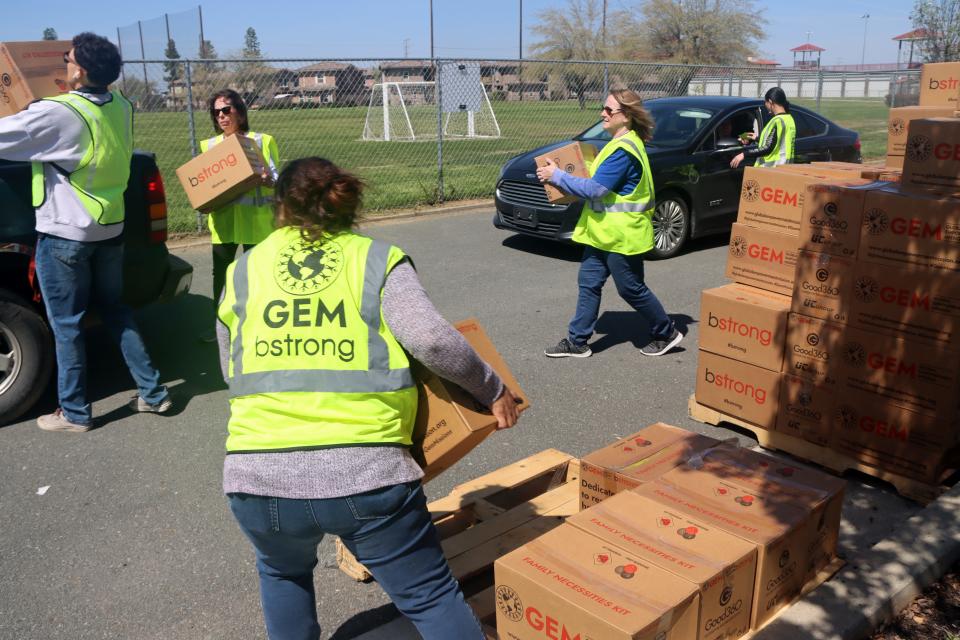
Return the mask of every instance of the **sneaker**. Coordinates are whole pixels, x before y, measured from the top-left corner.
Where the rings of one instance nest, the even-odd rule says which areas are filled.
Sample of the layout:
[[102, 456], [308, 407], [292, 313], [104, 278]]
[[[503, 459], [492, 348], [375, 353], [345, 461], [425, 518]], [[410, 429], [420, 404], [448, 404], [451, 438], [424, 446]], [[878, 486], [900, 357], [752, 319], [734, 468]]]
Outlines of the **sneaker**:
[[665, 354], [679, 344], [684, 336], [675, 328], [669, 338], [660, 340], [654, 340], [642, 347], [640, 351], [643, 355], [650, 356], [660, 356]]
[[570, 357], [585, 358], [591, 356], [592, 352], [589, 346], [585, 345], [577, 345], [573, 343], [567, 338], [563, 338], [557, 345], [544, 351], [544, 354], [548, 357], [558, 358], [563, 357]]
[[91, 425], [72, 422], [63, 414], [62, 409], [58, 408], [54, 413], [37, 417], [37, 424], [40, 429], [48, 431], [79, 432], [86, 432], [91, 429]]
[[141, 397], [137, 396], [129, 402], [128, 407], [135, 412], [146, 413], [166, 413], [172, 406], [172, 399], [168, 396], [158, 403], [152, 405], [148, 403]]

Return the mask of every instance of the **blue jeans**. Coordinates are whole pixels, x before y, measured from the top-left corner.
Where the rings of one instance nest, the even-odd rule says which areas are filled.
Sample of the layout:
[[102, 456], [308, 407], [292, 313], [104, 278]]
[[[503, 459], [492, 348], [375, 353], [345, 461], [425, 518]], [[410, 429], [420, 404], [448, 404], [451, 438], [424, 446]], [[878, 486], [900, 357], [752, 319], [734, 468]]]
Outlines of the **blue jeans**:
[[442, 552], [438, 535], [426, 507], [426, 499], [418, 480], [347, 497], [309, 500], [257, 496], [245, 494], [228, 494], [230, 507], [242, 530], [255, 548], [262, 604], [268, 635], [271, 640], [313, 640], [319, 637], [320, 627], [317, 621], [313, 571], [318, 562], [316, 554], [317, 546], [325, 534], [336, 535], [373, 576], [403, 614], [411, 620], [425, 640], [483, 640], [484, 635], [472, 610], [467, 604]]
[[612, 275], [619, 295], [645, 318], [649, 325], [652, 340], [665, 339], [671, 335], [674, 327], [659, 300], [644, 283], [644, 264], [642, 254], [629, 256], [605, 251], [586, 245], [584, 250], [578, 276], [579, 291], [576, 310], [568, 328], [570, 341], [577, 345], [585, 345], [593, 334], [599, 311], [602, 290], [607, 278]]
[[55, 337], [59, 405], [67, 419], [74, 423], [88, 425], [92, 424], [92, 410], [86, 396], [86, 354], [84, 333], [82, 325], [84, 316], [91, 303], [95, 305], [112, 337], [118, 344], [141, 397], [150, 404], [160, 403], [168, 396], [167, 390], [159, 381], [159, 373], [153, 366], [134, 321], [131, 309], [121, 302], [123, 267], [123, 244], [115, 242], [79, 242], [40, 233], [35, 256], [36, 269], [51, 328]]

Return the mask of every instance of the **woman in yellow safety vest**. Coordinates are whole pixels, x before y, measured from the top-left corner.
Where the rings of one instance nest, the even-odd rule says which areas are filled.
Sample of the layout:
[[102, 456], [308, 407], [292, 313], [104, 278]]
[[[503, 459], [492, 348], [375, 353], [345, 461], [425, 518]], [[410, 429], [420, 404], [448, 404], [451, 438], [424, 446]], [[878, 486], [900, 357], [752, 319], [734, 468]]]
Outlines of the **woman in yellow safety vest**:
[[795, 154], [796, 125], [790, 112], [790, 105], [783, 90], [779, 87], [773, 87], [766, 92], [764, 98], [764, 106], [772, 116], [761, 133], [759, 144], [750, 144], [756, 140], [756, 135], [750, 131], [741, 138], [742, 143], [749, 145], [731, 160], [730, 166], [736, 169], [746, 159], [756, 158], [756, 166], [770, 167], [793, 163]]
[[484, 635], [448, 566], [421, 487], [422, 472], [409, 451], [419, 396], [410, 369], [411, 356], [436, 374], [461, 386], [496, 416], [498, 428], [510, 428], [517, 422], [517, 398], [457, 331], [440, 316], [427, 297], [409, 259], [400, 248], [356, 233], [353, 228], [362, 193], [362, 182], [326, 160], [314, 157], [292, 161], [277, 177], [276, 230], [229, 266], [218, 326], [221, 360], [230, 391], [230, 414], [222, 486], [238, 524], [255, 548], [264, 616], [270, 640], [319, 638], [313, 571], [317, 564], [317, 547], [325, 534], [337, 535], [427, 640], [483, 640]]
[[277, 176], [280, 161], [277, 144], [272, 135], [250, 131], [248, 122], [247, 107], [241, 96], [235, 90], [225, 89], [214, 94], [209, 101], [209, 111], [216, 136], [200, 141], [200, 151], [204, 152], [223, 141], [226, 136], [241, 135], [254, 140], [260, 148], [265, 162], [265, 169], [261, 184], [247, 192], [232, 202], [210, 213], [208, 217], [208, 227], [211, 234], [213, 274], [213, 300], [217, 305], [224, 287], [224, 279], [227, 267], [235, 258], [239, 246], [245, 252], [267, 237], [273, 230], [273, 186]]
[[589, 357], [593, 353], [587, 342], [592, 335], [598, 317], [602, 290], [605, 282], [612, 275], [620, 296], [642, 315], [649, 329], [651, 339], [640, 350], [644, 356], [661, 356], [679, 344], [683, 336], [666, 313], [661, 303], [644, 282], [644, 255], [654, 247], [653, 214], [656, 202], [652, 175], [644, 144], [652, 135], [654, 124], [639, 95], [631, 90], [618, 89], [611, 92], [601, 110], [603, 128], [612, 137], [589, 166], [590, 179], [575, 177], [561, 170], [552, 161], [537, 170], [538, 178], [586, 201], [571, 239], [585, 245], [578, 277], [579, 292], [575, 314], [568, 327], [568, 335], [555, 346], [544, 350], [547, 357]]

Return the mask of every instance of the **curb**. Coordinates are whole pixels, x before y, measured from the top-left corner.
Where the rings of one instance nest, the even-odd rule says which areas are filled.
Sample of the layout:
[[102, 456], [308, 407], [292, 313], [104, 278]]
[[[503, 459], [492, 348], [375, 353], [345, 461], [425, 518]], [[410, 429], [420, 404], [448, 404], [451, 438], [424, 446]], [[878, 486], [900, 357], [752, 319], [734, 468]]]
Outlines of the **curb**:
[[[359, 219], [359, 224], [364, 225], [445, 214], [466, 212], [471, 210], [490, 209], [495, 206], [494, 201], [490, 200], [475, 200], [459, 204], [421, 209], [403, 210], [385, 213], [381, 215], [365, 216]], [[209, 236], [205, 232], [201, 234], [184, 234], [183, 236], [171, 239], [166, 242], [168, 249], [178, 249], [209, 244]]]
[[858, 640], [867, 636], [879, 626], [894, 617], [928, 586], [939, 579], [960, 557], [960, 485], [957, 485], [904, 523], [889, 537], [847, 559], [847, 565], [835, 576], [788, 609], [753, 636], [751, 640]]

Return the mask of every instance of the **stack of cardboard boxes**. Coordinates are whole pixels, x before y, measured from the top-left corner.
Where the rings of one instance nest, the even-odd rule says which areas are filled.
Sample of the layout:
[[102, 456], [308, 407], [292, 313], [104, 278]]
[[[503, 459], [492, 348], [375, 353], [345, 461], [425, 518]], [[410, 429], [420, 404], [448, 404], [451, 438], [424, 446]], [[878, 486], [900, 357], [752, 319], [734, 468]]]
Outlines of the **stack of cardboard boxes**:
[[844, 483], [826, 474], [662, 424], [655, 424], [582, 459], [581, 511], [556, 528], [495, 562], [497, 629], [501, 637], [522, 640], [546, 637], [696, 640], [733, 639], [761, 626], [795, 598], [835, 556]]
[[919, 106], [894, 107], [889, 110], [888, 127], [888, 140], [886, 166], [892, 168], [902, 168], [906, 151], [908, 128], [911, 121], [919, 119], [954, 117], [958, 108], [958, 97], [960, 97], [960, 62], [925, 64], [921, 72]]
[[[696, 391], [697, 402], [765, 429], [784, 433], [835, 451], [866, 466], [935, 485], [953, 463], [956, 448], [960, 377], [960, 202], [954, 194], [960, 193], [960, 118], [913, 119], [909, 124], [901, 182], [853, 180], [831, 173], [831, 179], [798, 184], [797, 177], [828, 173], [818, 165], [746, 170], [738, 220], [731, 236], [728, 276], [738, 283], [703, 292], [701, 311], [701, 352]], [[779, 195], [781, 215], [757, 207], [764, 199], [758, 189]], [[796, 220], [781, 214], [795, 201]]]

